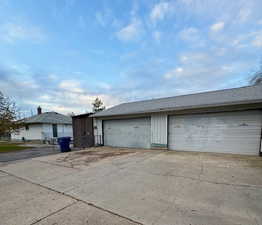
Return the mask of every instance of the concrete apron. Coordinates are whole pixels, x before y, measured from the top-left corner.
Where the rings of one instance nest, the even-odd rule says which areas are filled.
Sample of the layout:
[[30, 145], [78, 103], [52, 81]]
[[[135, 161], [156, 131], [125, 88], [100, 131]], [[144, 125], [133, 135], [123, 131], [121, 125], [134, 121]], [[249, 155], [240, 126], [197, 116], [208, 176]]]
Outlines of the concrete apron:
[[207, 224], [211, 225], [224, 224], [243, 224], [247, 225], [262, 224], [262, 175], [261, 159], [250, 161], [245, 158], [241, 161], [236, 157], [227, 157], [196, 154], [178, 154], [166, 152], [156, 154], [149, 151], [103, 160], [90, 165], [77, 168], [70, 168], [49, 163], [54, 156], [47, 156], [44, 161], [39, 158], [5, 166], [0, 168], [1, 170], [32, 182], [65, 194], [94, 205], [139, 222], [143, 224], [157, 224], [161, 225], [182, 224]]

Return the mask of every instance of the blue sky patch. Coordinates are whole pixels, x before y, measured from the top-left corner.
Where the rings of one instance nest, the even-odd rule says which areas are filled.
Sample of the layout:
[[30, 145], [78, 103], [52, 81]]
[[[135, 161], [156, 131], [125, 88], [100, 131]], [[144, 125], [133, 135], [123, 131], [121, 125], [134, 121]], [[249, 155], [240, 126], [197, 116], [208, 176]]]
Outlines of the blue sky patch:
[[138, 0], [99, 0], [95, 1], [63, 0], [46, 1], [42, 0], [0, 0], [0, 90], [16, 101], [24, 115], [29, 115], [40, 104], [44, 111], [55, 111], [63, 113], [80, 113], [91, 111], [91, 103], [96, 97], [100, 97], [108, 107], [122, 102], [170, 96], [210, 90], [236, 87], [247, 85], [251, 74], [258, 69], [261, 58], [262, 42], [262, 4], [260, 0], [239, 1], [217, 0], [178, 0], [174, 1]]

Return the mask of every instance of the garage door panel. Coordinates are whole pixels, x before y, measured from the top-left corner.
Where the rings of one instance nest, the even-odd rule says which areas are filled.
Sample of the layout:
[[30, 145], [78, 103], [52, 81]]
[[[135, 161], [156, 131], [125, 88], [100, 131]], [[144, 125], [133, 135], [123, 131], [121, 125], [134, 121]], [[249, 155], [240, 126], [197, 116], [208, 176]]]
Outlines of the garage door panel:
[[119, 120], [108, 120], [104, 121], [104, 144], [108, 146], [120, 147], [143, 148], [150, 148], [150, 118], [146, 117], [146, 118], [127, 119]]
[[261, 131], [261, 118], [262, 116], [261, 111], [247, 111], [243, 112], [214, 113], [210, 114], [187, 115], [181, 116], [170, 116], [169, 121], [169, 148], [175, 150], [193, 151], [220, 152], [233, 153], [257, 155], [259, 151]]

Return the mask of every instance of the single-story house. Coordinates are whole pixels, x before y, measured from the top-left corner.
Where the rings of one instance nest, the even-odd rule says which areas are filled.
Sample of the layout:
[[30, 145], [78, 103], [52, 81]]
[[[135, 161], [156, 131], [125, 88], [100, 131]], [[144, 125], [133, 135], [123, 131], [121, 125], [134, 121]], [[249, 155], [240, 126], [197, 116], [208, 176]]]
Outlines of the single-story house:
[[95, 114], [90, 116], [94, 118], [94, 133], [96, 140], [102, 140], [102, 144], [109, 146], [139, 148], [160, 148], [172, 150], [206, 152], [231, 153], [241, 154], [258, 155], [261, 150], [262, 112], [262, 85], [257, 85], [231, 89], [222, 90], [164, 98], [133, 102], [121, 104]]
[[31, 116], [33, 117], [25, 118], [23, 121], [25, 125], [23, 128], [22, 128], [17, 132], [11, 134], [11, 139], [14, 140], [19, 140], [23, 139], [28, 140], [49, 140], [55, 138], [55, 139], [59, 137], [68, 136], [72, 137], [72, 118], [68, 116], [63, 115], [56, 112], [46, 112], [42, 113], [42, 111], [40, 107], [38, 107], [37, 111], [38, 111], [37, 115]]

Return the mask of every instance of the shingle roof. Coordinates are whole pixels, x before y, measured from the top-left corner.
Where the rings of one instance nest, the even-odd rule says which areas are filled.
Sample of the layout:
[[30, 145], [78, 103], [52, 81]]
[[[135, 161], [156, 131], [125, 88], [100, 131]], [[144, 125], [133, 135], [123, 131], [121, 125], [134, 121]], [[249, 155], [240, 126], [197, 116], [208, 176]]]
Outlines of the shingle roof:
[[24, 122], [29, 124], [34, 123], [40, 123], [57, 124], [72, 124], [72, 118], [68, 116], [63, 115], [55, 112], [44, 112], [46, 113], [42, 113], [38, 115], [37, 115], [27, 118], [24, 119]]
[[232, 105], [241, 104], [262, 103], [262, 85], [255, 86], [250, 86], [238, 88], [222, 90], [206, 92], [179, 96], [163, 98], [141, 101], [126, 103], [121, 104], [95, 114], [91, 117], [101, 117], [121, 115], [135, 114], [155, 112], [160, 112], [167, 111], [188, 109], [201, 108]]

